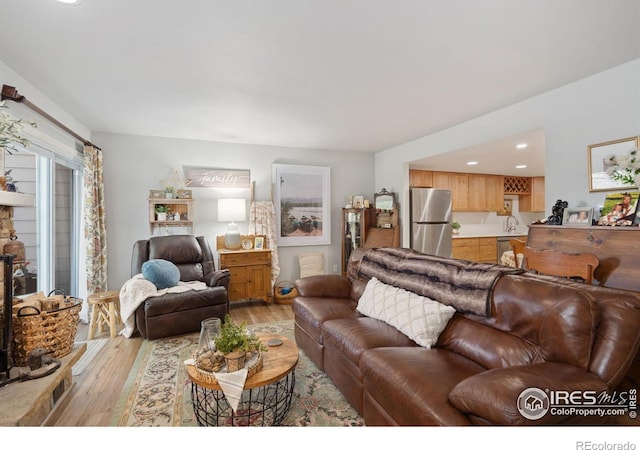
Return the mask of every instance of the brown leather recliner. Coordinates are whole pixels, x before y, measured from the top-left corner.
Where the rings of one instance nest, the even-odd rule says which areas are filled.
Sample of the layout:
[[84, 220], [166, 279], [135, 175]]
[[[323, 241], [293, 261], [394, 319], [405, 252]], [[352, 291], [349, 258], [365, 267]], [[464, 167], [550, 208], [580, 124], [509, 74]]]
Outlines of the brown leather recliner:
[[143, 338], [152, 339], [199, 331], [202, 320], [213, 317], [217, 317], [223, 320], [229, 309], [228, 293], [229, 275], [228, 270], [215, 270], [213, 255], [206, 237], [189, 235], [171, 235], [167, 236], [157, 236], [135, 242], [132, 255], [131, 272], [132, 277], [142, 272], [143, 262], [153, 259], [162, 259], [170, 261], [176, 265], [180, 272], [180, 282], [200, 281], [206, 283], [208, 289], [165, 294], [161, 296], [147, 298], [144, 302], [137, 307], [135, 314], [136, 327]]

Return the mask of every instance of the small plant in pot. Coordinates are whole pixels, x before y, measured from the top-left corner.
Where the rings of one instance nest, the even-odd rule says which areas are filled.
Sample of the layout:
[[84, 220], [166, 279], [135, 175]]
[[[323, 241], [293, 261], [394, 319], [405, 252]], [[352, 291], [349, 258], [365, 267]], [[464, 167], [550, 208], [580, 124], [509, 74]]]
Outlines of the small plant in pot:
[[452, 225], [453, 234], [458, 234], [459, 232], [460, 227], [461, 229], [461, 224], [458, 222], [452, 222], [451, 227]]
[[172, 186], [169, 186], [165, 187], [165, 198], [169, 199], [173, 199], [174, 197], [175, 188]]
[[155, 204], [156, 220], [159, 221], [166, 221], [167, 219], [167, 214], [169, 211], [169, 206], [167, 205], [161, 204], [157, 204], [156, 206]]
[[228, 314], [227, 314], [221, 328], [220, 335], [215, 340], [216, 350], [224, 356], [227, 366], [227, 372], [233, 372], [243, 368], [246, 360], [250, 359], [255, 352], [261, 351], [265, 351], [266, 349], [255, 334], [246, 328], [246, 323], [236, 324]]

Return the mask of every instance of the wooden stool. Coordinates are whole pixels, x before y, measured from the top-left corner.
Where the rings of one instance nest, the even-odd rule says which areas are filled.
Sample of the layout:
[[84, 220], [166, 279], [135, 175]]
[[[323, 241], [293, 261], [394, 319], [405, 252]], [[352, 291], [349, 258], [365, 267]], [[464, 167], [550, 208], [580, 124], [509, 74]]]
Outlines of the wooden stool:
[[109, 327], [111, 337], [117, 336], [117, 323], [121, 324], [119, 295], [119, 291], [107, 291], [91, 294], [88, 298], [88, 302], [92, 307], [88, 336], [89, 340], [94, 339], [96, 328], [100, 334], [103, 329], [103, 324]]

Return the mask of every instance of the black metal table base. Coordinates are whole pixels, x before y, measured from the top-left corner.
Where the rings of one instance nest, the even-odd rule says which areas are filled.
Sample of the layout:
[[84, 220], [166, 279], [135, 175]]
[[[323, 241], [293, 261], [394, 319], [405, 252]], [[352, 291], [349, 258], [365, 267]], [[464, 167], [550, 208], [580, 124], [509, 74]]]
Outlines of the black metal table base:
[[256, 388], [243, 391], [236, 411], [234, 412], [222, 391], [204, 388], [192, 382], [191, 387], [191, 393], [194, 411], [199, 426], [275, 426], [280, 425], [287, 415], [291, 404], [295, 382], [295, 371], [291, 371], [288, 375], [274, 383]]

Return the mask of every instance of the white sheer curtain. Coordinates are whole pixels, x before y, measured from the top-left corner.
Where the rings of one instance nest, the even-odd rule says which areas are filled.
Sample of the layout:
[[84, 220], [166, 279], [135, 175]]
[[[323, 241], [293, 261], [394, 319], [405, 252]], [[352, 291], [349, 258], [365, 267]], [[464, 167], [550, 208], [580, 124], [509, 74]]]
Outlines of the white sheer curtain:
[[267, 240], [267, 248], [272, 249], [272, 258], [271, 265], [272, 269], [271, 276], [271, 287], [273, 288], [280, 272], [280, 268], [277, 249], [277, 237], [275, 211], [274, 204], [270, 201], [255, 201], [251, 203], [250, 211], [249, 234], [261, 235], [265, 235]]

